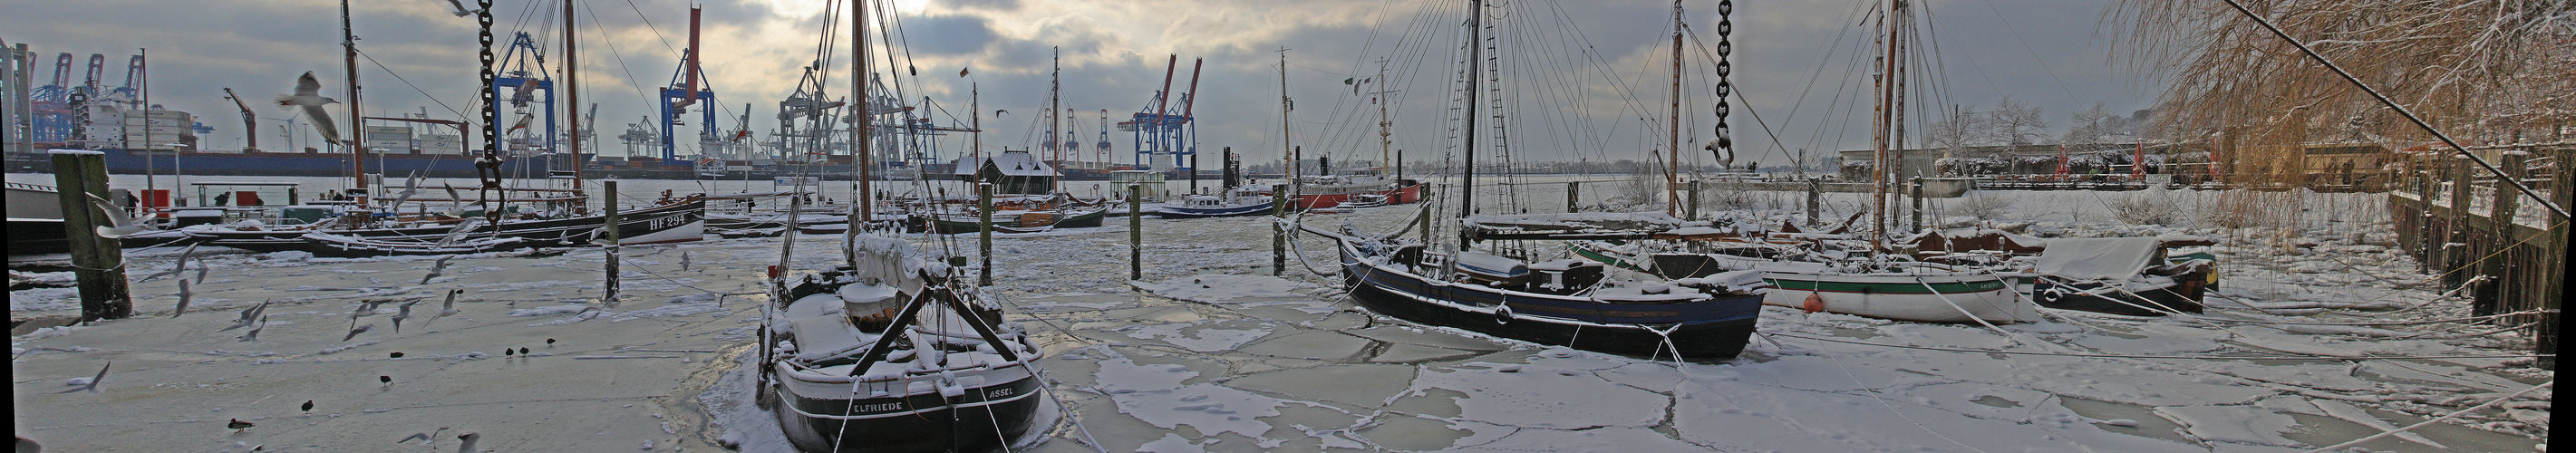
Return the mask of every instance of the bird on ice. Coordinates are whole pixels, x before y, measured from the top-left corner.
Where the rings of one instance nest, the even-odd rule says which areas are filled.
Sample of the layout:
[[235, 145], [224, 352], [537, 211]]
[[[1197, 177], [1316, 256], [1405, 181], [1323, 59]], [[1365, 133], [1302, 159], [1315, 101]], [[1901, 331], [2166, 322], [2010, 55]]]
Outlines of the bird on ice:
[[88, 196], [94, 208], [107, 215], [110, 225], [103, 225], [95, 227], [95, 233], [103, 238], [115, 239], [142, 232], [154, 230], [147, 224], [136, 221], [129, 213], [122, 209], [115, 207], [110, 203], [94, 194]]
[[228, 428], [237, 430], [250, 428], [256, 425], [253, 423], [234, 418], [229, 421], [227, 425]]
[[436, 259], [432, 267], [419, 284], [426, 284], [432, 279], [443, 275], [443, 271], [448, 266], [448, 260], [453, 257], [452, 256], [441, 256]]
[[462, 441], [458, 451], [460, 453], [468, 453], [476, 451], [474, 447], [479, 439], [479, 433], [473, 432], [467, 432], [456, 437]]
[[310, 118], [317, 132], [321, 134], [326, 141], [336, 144], [344, 143], [338, 134], [337, 127], [322, 106], [339, 102], [320, 95], [321, 84], [312, 72], [308, 71], [299, 77], [293, 94], [281, 94], [276, 97], [276, 101], [280, 106], [301, 108], [302, 113]]
[[692, 264], [691, 258], [689, 252], [684, 251], [680, 257], [680, 267], [683, 271], [687, 271], [691, 270]]
[[56, 393], [69, 393], [85, 391], [96, 392], [98, 387], [112, 365], [112, 363], [108, 363], [103, 365], [96, 375], [85, 382], [75, 379], [70, 383], [80, 387]]

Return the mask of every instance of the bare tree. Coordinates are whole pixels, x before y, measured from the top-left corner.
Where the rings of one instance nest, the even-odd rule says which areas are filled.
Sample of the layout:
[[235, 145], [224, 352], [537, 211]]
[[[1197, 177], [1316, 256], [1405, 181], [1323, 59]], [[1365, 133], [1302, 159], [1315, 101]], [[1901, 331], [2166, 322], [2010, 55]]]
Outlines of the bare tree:
[[2108, 113], [2106, 105], [2098, 100], [2092, 107], [2072, 114], [2068, 130], [2064, 137], [2064, 143], [2075, 144], [2101, 143], [2110, 137], [2119, 134], [2121, 117]]
[[2006, 96], [1997, 102], [1996, 107], [1987, 113], [1988, 140], [1993, 143], [2017, 146], [2035, 144], [2046, 138], [2050, 127], [2039, 107]]
[[[2576, 67], [2576, 2], [2512, 0], [2348, 0], [2340, 1], [2240, 0], [2251, 11], [2464, 143], [2505, 140], [2518, 131], [2554, 134], [2576, 123], [2576, 80], [2566, 68]], [[2143, 71], [2172, 75], [2157, 115], [2161, 129], [2211, 139], [2217, 171], [2238, 182], [2295, 183], [2306, 171], [2303, 165], [2277, 165], [2299, 160], [2301, 143], [2367, 134], [2398, 143], [2426, 141], [2431, 137], [2366, 94], [2225, 2], [2121, 0], [2103, 17], [2108, 28], [2122, 30], [2130, 62]], [[2218, 209], [2270, 221], [2296, 217], [2296, 199], [2234, 203], [2224, 196]]]
[[1983, 127], [1982, 113], [1972, 110], [1954, 110], [1951, 114], [1930, 124], [1926, 131], [1926, 141], [1928, 145], [1935, 148], [1958, 149], [1976, 145], [1984, 139], [1982, 131]]

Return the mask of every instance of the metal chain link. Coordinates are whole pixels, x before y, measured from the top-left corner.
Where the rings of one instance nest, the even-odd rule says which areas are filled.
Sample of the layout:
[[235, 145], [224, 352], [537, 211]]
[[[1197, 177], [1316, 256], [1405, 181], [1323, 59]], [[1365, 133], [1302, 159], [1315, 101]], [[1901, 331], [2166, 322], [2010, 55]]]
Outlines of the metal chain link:
[[1730, 18], [1732, 9], [1732, 0], [1720, 0], [1717, 5], [1718, 19], [1716, 31], [1719, 39], [1715, 50], [1717, 58], [1716, 65], [1717, 81], [1715, 85], [1716, 100], [1715, 105], [1716, 122], [1715, 126], [1716, 148], [1711, 150], [1720, 162], [1730, 163], [1734, 155], [1732, 148], [1732, 137], [1726, 120], [1730, 111], [1728, 99], [1732, 91], [1731, 76], [1731, 64], [1728, 58], [1731, 53], [1731, 42], [1729, 38], [1732, 26]]
[[[494, 191], [501, 190], [500, 169], [501, 160], [496, 150], [500, 147], [496, 120], [486, 114], [481, 136], [486, 146], [481, 157], [476, 160], [475, 165], [480, 185], [478, 192], [478, 202], [484, 207], [486, 220], [493, 225], [497, 233], [500, 209], [492, 203], [490, 197]], [[496, 102], [495, 85], [495, 69], [496, 58], [493, 51], [494, 39], [492, 28], [494, 21], [491, 11], [493, 0], [478, 0], [478, 10], [476, 14], [478, 25], [480, 87], [478, 97], [485, 109], [492, 109]]]

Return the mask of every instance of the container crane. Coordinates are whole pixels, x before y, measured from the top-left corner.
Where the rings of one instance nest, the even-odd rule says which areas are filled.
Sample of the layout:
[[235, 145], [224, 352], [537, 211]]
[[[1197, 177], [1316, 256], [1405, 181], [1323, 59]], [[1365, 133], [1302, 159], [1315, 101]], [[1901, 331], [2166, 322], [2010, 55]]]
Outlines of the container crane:
[[689, 165], [687, 161], [677, 160], [673, 127], [682, 123], [680, 116], [687, 113], [688, 107], [705, 100], [709, 105], [700, 109], [702, 114], [700, 137], [702, 147], [716, 141], [717, 127], [714, 109], [715, 93], [703, 85], [699, 62], [699, 42], [701, 9], [692, 7], [690, 11], [688, 47], [682, 49], [681, 64], [675, 71], [670, 84], [660, 90], [661, 114], [661, 156], [663, 165]]
[[1174, 171], [1186, 172], [1191, 170], [1188, 164], [1189, 157], [1195, 154], [1194, 146], [1188, 144], [1195, 141], [1195, 125], [1192, 121], [1192, 101], [1203, 64], [1203, 59], [1194, 59], [1193, 73], [1188, 86], [1192, 94], [1180, 96], [1183, 113], [1177, 116], [1168, 114], [1171, 101], [1169, 89], [1177, 62], [1177, 56], [1173, 55], [1167, 65], [1163, 91], [1157, 92], [1147, 107], [1134, 114], [1129, 121], [1117, 123], [1120, 130], [1134, 133], [1136, 145], [1135, 165], [1138, 170], [1152, 170], [1156, 155], [1171, 155]]
[[254, 113], [234, 92], [230, 87], [223, 88], [226, 99], [233, 101], [240, 110], [242, 120], [245, 125], [245, 136], [247, 143], [243, 151], [248, 152], [258, 152], [256, 133], [252, 133], [256, 128], [256, 117]]

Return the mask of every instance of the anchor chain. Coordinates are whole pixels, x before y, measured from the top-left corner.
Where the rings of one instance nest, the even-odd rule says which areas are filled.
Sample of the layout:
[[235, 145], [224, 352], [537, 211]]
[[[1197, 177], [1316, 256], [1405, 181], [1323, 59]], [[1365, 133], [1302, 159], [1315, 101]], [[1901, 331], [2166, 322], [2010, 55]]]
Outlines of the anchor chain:
[[1716, 31], [1718, 36], [1715, 65], [1717, 78], [1715, 89], [1716, 100], [1714, 109], [1716, 115], [1715, 132], [1716, 140], [1709, 148], [1715, 159], [1723, 165], [1731, 165], [1733, 156], [1732, 139], [1727, 119], [1730, 109], [1728, 99], [1733, 89], [1730, 77], [1732, 64], [1728, 59], [1731, 52], [1731, 42], [1729, 38], [1732, 27], [1731, 18], [1732, 0], [1720, 0], [1717, 5], [1718, 19]]
[[[493, 225], [496, 232], [501, 209], [492, 203], [491, 197], [493, 193], [502, 190], [500, 165], [502, 161], [496, 150], [500, 147], [497, 119], [487, 115], [482, 135], [485, 146], [482, 155], [473, 162], [480, 184], [478, 191], [478, 203], [484, 207], [487, 223]], [[478, 0], [477, 21], [479, 25], [478, 39], [481, 46], [479, 52], [481, 89], [478, 96], [485, 108], [492, 108], [497, 100], [495, 92], [495, 68], [496, 58], [493, 51], [494, 37], [492, 30], [494, 20], [491, 12], [492, 0]]]

